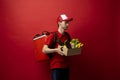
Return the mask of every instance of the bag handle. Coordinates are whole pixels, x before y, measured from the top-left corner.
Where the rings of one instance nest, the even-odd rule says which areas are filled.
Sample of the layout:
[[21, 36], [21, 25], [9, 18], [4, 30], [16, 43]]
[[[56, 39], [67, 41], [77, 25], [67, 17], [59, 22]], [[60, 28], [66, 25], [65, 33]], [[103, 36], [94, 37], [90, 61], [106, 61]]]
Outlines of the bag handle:
[[36, 38], [42, 35], [39, 34], [36, 34], [33, 38]]
[[42, 34], [43, 35], [49, 35], [51, 33], [47, 31], [43, 31]]

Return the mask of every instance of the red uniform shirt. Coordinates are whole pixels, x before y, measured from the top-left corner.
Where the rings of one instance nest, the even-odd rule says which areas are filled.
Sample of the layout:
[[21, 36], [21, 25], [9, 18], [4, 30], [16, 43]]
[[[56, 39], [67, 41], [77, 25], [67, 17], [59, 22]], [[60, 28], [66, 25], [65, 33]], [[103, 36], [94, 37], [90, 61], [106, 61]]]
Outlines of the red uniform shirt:
[[[52, 53], [53, 55], [51, 59], [50, 60], [50, 67], [51, 69], [60, 68], [64, 68], [69, 67], [69, 58], [66, 56], [61, 56], [60, 54], [56, 53]], [[50, 34], [46, 39], [45, 41], [45, 45], [49, 45], [48, 46], [52, 45], [52, 44], [54, 40], [53, 41], [54, 37], [54, 34]], [[64, 43], [65, 40], [68, 40], [68, 36], [66, 34], [62, 34], [57, 31], [56, 34], [57, 32], [57, 37]], [[56, 43], [56, 49], [58, 47], [58, 43]]]

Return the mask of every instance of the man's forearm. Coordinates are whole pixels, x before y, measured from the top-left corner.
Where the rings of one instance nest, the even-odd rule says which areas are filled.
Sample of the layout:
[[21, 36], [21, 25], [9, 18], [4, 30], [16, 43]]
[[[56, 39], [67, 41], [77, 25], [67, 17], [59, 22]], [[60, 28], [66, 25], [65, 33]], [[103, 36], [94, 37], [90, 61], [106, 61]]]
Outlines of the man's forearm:
[[43, 48], [42, 52], [45, 53], [53, 53], [57, 52], [57, 48], [53, 49], [48, 48], [45, 44], [45, 46]]

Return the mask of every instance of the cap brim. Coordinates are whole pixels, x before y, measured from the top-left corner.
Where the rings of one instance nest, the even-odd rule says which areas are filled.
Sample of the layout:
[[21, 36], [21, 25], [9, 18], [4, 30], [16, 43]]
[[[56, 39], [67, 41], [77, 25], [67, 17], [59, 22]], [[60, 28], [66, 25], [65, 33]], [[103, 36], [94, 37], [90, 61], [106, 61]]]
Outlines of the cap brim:
[[70, 18], [66, 20], [65, 21], [69, 22], [73, 20], [73, 18]]

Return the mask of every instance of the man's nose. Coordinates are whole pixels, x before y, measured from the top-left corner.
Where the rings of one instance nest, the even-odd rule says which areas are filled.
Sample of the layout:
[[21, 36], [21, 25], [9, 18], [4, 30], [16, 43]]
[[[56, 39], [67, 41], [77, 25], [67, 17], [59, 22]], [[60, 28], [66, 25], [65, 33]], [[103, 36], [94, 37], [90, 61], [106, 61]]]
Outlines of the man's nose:
[[68, 26], [70, 24], [65, 24]]

